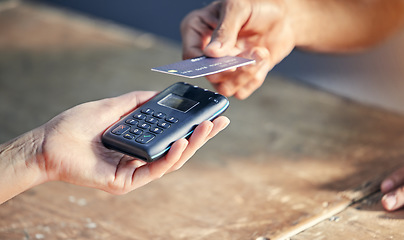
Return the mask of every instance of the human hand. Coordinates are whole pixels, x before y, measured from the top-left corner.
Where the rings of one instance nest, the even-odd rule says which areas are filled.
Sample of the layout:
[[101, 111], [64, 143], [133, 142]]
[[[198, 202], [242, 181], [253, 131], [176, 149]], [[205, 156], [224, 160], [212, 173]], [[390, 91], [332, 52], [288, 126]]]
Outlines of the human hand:
[[123, 194], [128, 192], [181, 167], [203, 144], [227, 126], [230, 121], [225, 117], [219, 117], [212, 122], [206, 121], [199, 125], [188, 140], [180, 139], [173, 144], [166, 156], [152, 163], [148, 163], [109, 149], [105, 148], [101, 142], [101, 136], [104, 130], [122, 116], [126, 114], [153, 96], [156, 92], [132, 92], [118, 97], [81, 104], [60, 114], [43, 126], [44, 135], [43, 148], [43, 156], [39, 163], [49, 180], [59, 180], [79, 185], [101, 189], [114, 194]]
[[402, 167], [394, 172], [390, 175], [382, 182], [381, 187], [381, 191], [385, 194], [382, 199], [382, 204], [387, 211], [393, 211], [398, 209], [404, 206], [404, 167]]
[[218, 57], [230, 55], [256, 59], [256, 64], [245, 66], [236, 70], [228, 71], [208, 76], [207, 78], [219, 93], [228, 96], [234, 95], [237, 98], [242, 99], [246, 98], [262, 85], [268, 72], [291, 52], [295, 46], [295, 40], [288, 20], [286, 16], [284, 1], [276, 0], [225, 0], [214, 2], [206, 7], [192, 12], [185, 17], [181, 24], [181, 30], [183, 42], [183, 58], [186, 59], [204, 55], [211, 57]]

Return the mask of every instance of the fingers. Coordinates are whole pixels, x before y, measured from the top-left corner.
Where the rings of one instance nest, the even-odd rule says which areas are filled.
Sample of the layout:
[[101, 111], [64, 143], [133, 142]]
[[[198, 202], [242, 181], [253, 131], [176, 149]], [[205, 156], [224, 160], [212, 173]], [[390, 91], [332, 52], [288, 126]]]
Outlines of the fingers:
[[205, 142], [217, 135], [217, 134], [223, 130], [230, 124], [230, 120], [226, 117], [225, 116], [221, 116], [217, 118], [213, 121], [213, 123], [214, 125], [211, 131], [208, 136], [208, 137], [205, 141]]
[[127, 169], [126, 172], [131, 172], [131, 176], [126, 176], [126, 181], [130, 182], [130, 185], [124, 185], [124, 193], [135, 189], [147, 184], [148, 183], [163, 176], [173, 165], [177, 163], [188, 144], [188, 141], [184, 139], [179, 139], [181, 140], [175, 142], [172, 146], [170, 150], [165, 157], [157, 161], [150, 163], [145, 164], [137, 168]]
[[[108, 187], [107, 191], [116, 194], [123, 194], [129, 192], [132, 188], [132, 183], [133, 173], [137, 171], [140, 167], [146, 164], [146, 162], [138, 160], [128, 160], [126, 156], [124, 156], [117, 165], [114, 180], [109, 183], [107, 187]], [[139, 171], [137, 174], [139, 185], [148, 183], [143, 180], [146, 176], [145, 171]], [[143, 177], [140, 175], [144, 175]]]
[[240, 86], [234, 96], [239, 99], [244, 99], [248, 97], [263, 84], [268, 73], [274, 66], [271, 62], [269, 50], [265, 48], [254, 48], [251, 53], [252, 57], [250, 57], [256, 60], [255, 65], [251, 65], [250, 68], [247, 68], [246, 71], [251, 78], [250, 80], [241, 87]]
[[155, 91], [133, 91], [135, 92], [130, 92], [120, 96], [113, 98], [115, 101], [116, 102], [121, 105], [129, 105], [128, 107], [132, 109], [142, 104], [147, 101], [151, 98], [157, 94], [157, 92]]
[[179, 169], [189, 158], [193, 156], [196, 151], [206, 143], [209, 139], [213, 137], [227, 126], [230, 122], [228, 118], [223, 116], [220, 116], [212, 122], [206, 120], [197, 127], [189, 139], [189, 141], [185, 139], [180, 139], [173, 144], [165, 157], [152, 163], [146, 163], [138, 160], [126, 161], [123, 158], [118, 165], [117, 168], [114, 180], [110, 182], [107, 187], [106, 191], [116, 194], [123, 194], [140, 187], [160, 177], [169, 172]]
[[198, 126], [194, 131], [189, 139], [189, 143], [178, 162], [172, 166], [168, 172], [174, 171], [182, 167], [185, 162], [193, 156], [197, 150], [203, 146], [208, 140], [212, 138], [229, 125], [230, 121], [227, 117], [221, 116], [212, 122], [208, 121], [205, 121]]
[[205, 8], [198, 10], [192, 12], [185, 17], [181, 24], [181, 31], [183, 43], [183, 58], [186, 59], [204, 55], [211, 57], [220, 57], [228, 55], [234, 55], [234, 51], [239, 33], [243, 26], [247, 23], [252, 11], [251, 6], [248, 1], [230, 0], [225, 1], [214, 2]]
[[390, 175], [382, 182], [381, 186], [381, 190], [383, 193], [387, 193], [402, 185], [404, 185], [404, 167], [402, 167], [394, 172]]
[[385, 194], [382, 199], [382, 204], [386, 210], [391, 211], [393, 211], [400, 208], [404, 205], [404, 167], [402, 167], [390, 175], [382, 182], [381, 187], [381, 191]]
[[[105, 111], [103, 111], [106, 121], [111, 123], [120, 117], [125, 115], [151, 98], [158, 93], [154, 91], [134, 91], [116, 97], [104, 99], [99, 101], [95, 102], [101, 108]], [[107, 111], [104, 110], [107, 109]]]
[[182, 167], [185, 163], [187, 161], [191, 158], [200, 147], [202, 147], [206, 140], [213, 127], [213, 123], [209, 121], [206, 121], [202, 123], [194, 130], [188, 141], [189, 142], [187, 147], [182, 154], [180, 159], [170, 168], [168, 172], [171, 172], [176, 170]]
[[203, 55], [203, 50], [210, 41], [213, 30], [215, 29], [218, 23], [218, 13], [217, 2], [211, 4], [205, 8], [198, 10], [194, 11], [187, 15], [181, 23], [180, 29], [181, 29], [183, 52], [183, 59], [194, 58]]
[[242, 28], [247, 22], [251, 14], [251, 5], [248, 4], [248, 1], [228, 0], [229, 1], [224, 1], [217, 7], [220, 7], [220, 19], [217, 27], [213, 32], [211, 41], [204, 50], [204, 54], [210, 57], [220, 57], [224, 56], [229, 55], [233, 48], [235, 47], [239, 33]]
[[395, 190], [384, 195], [381, 201], [384, 208], [388, 211], [393, 211], [398, 209], [404, 206], [404, 186], [401, 186]]
[[244, 99], [251, 95], [254, 91], [260, 87], [264, 81], [268, 72], [272, 69], [273, 65], [271, 63], [269, 51], [265, 48], [253, 48], [250, 53], [248, 57], [253, 58], [257, 61], [255, 64], [242, 67], [233, 72], [229, 71], [209, 76], [207, 78], [214, 86], [217, 91], [222, 94], [226, 96], [234, 96], [239, 99]]
[[152, 163], [153, 167], [150, 172], [153, 177], [153, 179], [159, 178], [165, 174], [166, 173], [170, 172], [170, 169], [181, 160], [183, 154], [189, 146], [189, 144], [188, 140], [184, 139], [180, 139], [173, 144], [165, 157]]

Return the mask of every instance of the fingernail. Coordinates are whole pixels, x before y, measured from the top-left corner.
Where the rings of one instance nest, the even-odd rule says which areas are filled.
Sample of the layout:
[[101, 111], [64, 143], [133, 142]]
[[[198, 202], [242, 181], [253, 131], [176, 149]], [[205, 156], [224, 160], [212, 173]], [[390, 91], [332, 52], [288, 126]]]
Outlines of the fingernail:
[[227, 128], [230, 123], [230, 120], [228, 120], [223, 127], [223, 129]]
[[383, 200], [385, 204], [387, 209], [390, 210], [394, 209], [395, 205], [396, 205], [397, 201], [396, 197], [394, 193], [390, 193], [388, 194], [387, 194], [383, 196]]
[[384, 192], [388, 192], [392, 190], [393, 190], [394, 186], [394, 182], [392, 180], [388, 179], [386, 179], [386, 180], [382, 182], [381, 186], [381, 190]]
[[214, 41], [209, 44], [209, 48], [218, 49], [220, 49], [222, 46], [221, 42], [217, 41]]

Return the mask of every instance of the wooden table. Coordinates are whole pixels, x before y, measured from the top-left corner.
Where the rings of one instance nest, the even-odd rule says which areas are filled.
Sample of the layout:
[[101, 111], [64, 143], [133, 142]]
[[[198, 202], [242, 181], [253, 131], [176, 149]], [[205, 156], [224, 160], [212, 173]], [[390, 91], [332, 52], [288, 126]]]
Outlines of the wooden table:
[[[270, 74], [264, 85], [251, 97], [243, 102], [232, 98], [230, 108], [226, 113], [232, 122], [228, 129], [207, 144], [180, 170], [124, 196], [116, 196], [97, 190], [80, 187], [60, 182], [47, 183], [27, 191], [0, 206], [0, 239], [245, 239], [262, 240], [273, 239], [403, 239], [404, 211], [386, 213], [379, 202], [381, 196], [378, 187], [382, 177], [404, 163], [404, 117], [384, 110], [362, 105], [292, 80]], [[113, 96], [135, 90], [161, 90], [170, 84], [184, 79], [152, 72], [150, 68], [180, 60], [180, 47], [151, 35], [42, 5], [23, 3], [7, 7], [7, 1], [3, 1], [0, 13], [0, 106], [1, 114], [0, 141], [4, 142], [43, 123], [60, 112], [82, 102]], [[212, 88], [202, 77], [188, 82], [205, 87]]]

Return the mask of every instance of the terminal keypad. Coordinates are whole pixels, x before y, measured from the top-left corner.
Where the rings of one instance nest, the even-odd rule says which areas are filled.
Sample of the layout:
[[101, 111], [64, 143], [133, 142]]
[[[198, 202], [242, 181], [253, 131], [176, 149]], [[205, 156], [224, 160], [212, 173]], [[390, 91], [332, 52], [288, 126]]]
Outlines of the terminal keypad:
[[133, 140], [139, 143], [145, 144], [153, 140], [157, 135], [162, 134], [165, 130], [169, 128], [174, 124], [178, 123], [178, 119], [172, 116], [168, 116], [166, 113], [160, 112], [156, 112], [150, 108], [144, 108], [129, 118], [125, 120], [126, 124], [122, 124], [115, 128], [110, 131], [116, 135], [122, 135], [122, 137], [128, 140]]

